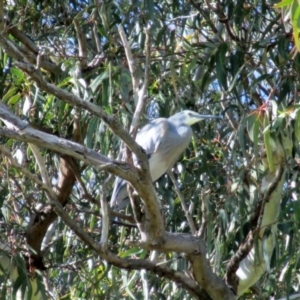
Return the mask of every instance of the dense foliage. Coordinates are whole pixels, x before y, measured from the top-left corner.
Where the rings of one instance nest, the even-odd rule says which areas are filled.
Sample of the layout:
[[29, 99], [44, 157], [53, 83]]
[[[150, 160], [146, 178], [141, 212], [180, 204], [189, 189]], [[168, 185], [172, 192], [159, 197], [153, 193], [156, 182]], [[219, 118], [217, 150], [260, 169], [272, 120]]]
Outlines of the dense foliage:
[[[192, 230], [182, 206], [183, 201], [192, 216], [197, 236], [206, 242], [207, 257], [213, 271], [221, 278], [225, 275], [227, 264], [245, 240], [253, 225], [260, 193], [259, 187], [268, 169], [271, 173], [278, 163], [273, 156], [277, 143], [290, 143], [291, 154], [287, 154], [285, 180], [281, 194], [281, 211], [277, 221], [276, 246], [267, 269], [254, 290], [248, 290], [240, 299], [268, 299], [274, 295], [278, 298], [299, 291], [299, 239], [300, 206], [298, 201], [299, 179], [299, 138], [300, 120], [298, 113], [300, 58], [294, 41], [295, 23], [286, 7], [276, 9], [272, 1], [152, 1], [17, 1], [5, 1], [1, 17], [6, 16], [1, 35], [12, 42], [24, 59], [17, 57], [12, 48], [5, 48], [1, 41], [0, 58], [0, 97], [14, 114], [37, 130], [81, 144], [110, 158], [117, 158], [124, 145], [101, 118], [82, 106], [73, 106], [63, 95], [59, 97], [38, 81], [39, 77], [58, 88], [72, 93], [86, 102], [95, 104], [109, 115], [114, 115], [128, 132], [139, 95], [132, 85], [133, 77], [138, 78], [137, 87], [148, 81], [141, 125], [158, 116], [166, 117], [184, 109], [191, 109], [200, 113], [222, 115], [224, 119], [201, 122], [193, 126], [194, 139], [172, 170], [183, 200], [174, 190], [174, 184], [167, 174], [154, 184], [162, 206], [165, 228], [169, 232], [190, 234]], [[37, 270], [37, 281], [46, 298], [67, 299], [192, 299], [191, 294], [165, 274], [132, 268], [124, 269], [109, 263], [74, 233], [62, 218], [56, 218], [46, 192], [24, 170], [43, 180], [42, 168], [33, 147], [23, 140], [5, 135], [0, 131], [0, 218], [1, 222], [0, 241], [9, 248], [8, 254], [16, 263], [19, 274], [16, 281], [9, 280], [11, 275], [7, 272], [1, 275], [0, 294], [5, 298], [29, 287], [27, 279]], [[38, 143], [38, 153], [45, 166], [44, 171], [66, 212], [95, 242], [100, 243], [102, 223], [100, 198], [109, 201], [115, 179], [92, 164]], [[180, 253], [164, 251], [151, 251], [127, 243], [141, 238], [133, 217], [127, 218], [118, 217], [118, 221], [111, 222], [108, 243], [109, 249], [123, 259], [130, 258], [150, 258], [157, 263], [181, 272], [189, 272], [189, 261]], [[50, 218], [39, 254], [31, 249], [30, 227], [37, 219]], [[129, 42], [136, 70], [132, 75], [120, 34], [120, 24]], [[36, 68], [35, 75], [21, 66], [23, 62]], [[20, 165], [12, 165], [10, 153]], [[129, 206], [124, 213], [131, 216]], [[146, 59], [148, 53], [151, 58], [149, 63]], [[8, 124], [2, 121], [1, 128]], [[150, 42], [150, 53], [146, 47]]]

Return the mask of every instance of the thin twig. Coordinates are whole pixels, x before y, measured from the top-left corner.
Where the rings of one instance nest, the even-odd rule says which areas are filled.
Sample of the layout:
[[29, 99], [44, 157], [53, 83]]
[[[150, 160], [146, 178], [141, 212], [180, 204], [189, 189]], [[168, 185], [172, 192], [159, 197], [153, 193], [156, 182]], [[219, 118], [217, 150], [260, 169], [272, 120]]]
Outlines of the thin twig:
[[199, 230], [198, 231], [197, 236], [198, 236], [203, 239], [204, 239], [207, 226], [207, 222], [208, 218], [207, 211], [206, 197], [208, 197], [207, 194], [211, 191], [208, 189], [203, 188], [201, 192], [201, 226]]
[[139, 89], [139, 85], [138, 80], [136, 74], [136, 69], [135, 62], [132, 55], [130, 43], [128, 41], [122, 25], [120, 24], [118, 27], [119, 34], [121, 38], [125, 52], [129, 68], [131, 75], [133, 87], [133, 91], [136, 95], [137, 94]]
[[82, 30], [78, 20], [75, 18], [74, 17], [73, 21], [77, 36], [78, 46], [78, 53], [80, 60], [80, 65], [81, 69], [85, 68], [87, 63], [87, 44], [86, 40], [85, 35]]
[[[226, 111], [225, 115], [231, 126], [234, 130], [235, 131], [237, 131], [238, 130], [238, 126], [232, 116], [228, 111]], [[225, 93], [223, 91], [221, 95], [221, 100], [220, 102], [221, 106], [224, 111], [226, 110], [225, 102], [224, 102], [226, 99]]]
[[11, 155], [11, 152], [4, 146], [0, 144], [0, 151], [8, 158], [10, 162], [13, 166], [21, 171], [24, 175], [26, 177], [35, 183], [52, 196], [56, 196], [54, 192], [51, 187], [45, 184], [40, 180], [39, 180], [37, 176], [31, 173], [25, 168], [18, 163]]
[[196, 12], [196, 13], [190, 15], [184, 16], [179, 16], [171, 19], [167, 19], [166, 22], [171, 22], [177, 20], [192, 18], [197, 16], [201, 13], [200, 12]]
[[181, 202], [181, 205], [184, 212], [190, 228], [192, 235], [195, 235], [196, 231], [196, 227], [192, 217], [189, 212], [187, 205], [186, 205], [184, 197], [181, 192], [179, 188], [178, 183], [175, 178], [173, 172], [170, 170], [167, 172], [173, 183], [174, 187], [174, 189]]
[[101, 234], [100, 245], [103, 251], [106, 251], [108, 247], [109, 229], [109, 223], [110, 225], [109, 219], [109, 215], [107, 199], [107, 195], [106, 193], [107, 189], [112, 177], [111, 173], [108, 178], [105, 181], [102, 186], [102, 193], [100, 199], [101, 206], [102, 222]]
[[144, 109], [145, 105], [145, 101], [148, 88], [150, 75], [151, 55], [151, 43], [150, 32], [150, 28], [145, 28], [145, 33], [146, 37], [145, 44], [145, 54], [146, 52], [145, 63], [144, 80], [142, 88], [138, 92], [138, 100], [131, 124], [130, 133], [133, 137], [135, 137], [140, 123], [140, 117], [142, 116]]
[[44, 158], [42, 157], [40, 152], [37, 146], [33, 144], [29, 143], [29, 146], [33, 153], [37, 163], [38, 164], [42, 179], [44, 183], [45, 184], [49, 186], [50, 186], [50, 182], [46, 168]]

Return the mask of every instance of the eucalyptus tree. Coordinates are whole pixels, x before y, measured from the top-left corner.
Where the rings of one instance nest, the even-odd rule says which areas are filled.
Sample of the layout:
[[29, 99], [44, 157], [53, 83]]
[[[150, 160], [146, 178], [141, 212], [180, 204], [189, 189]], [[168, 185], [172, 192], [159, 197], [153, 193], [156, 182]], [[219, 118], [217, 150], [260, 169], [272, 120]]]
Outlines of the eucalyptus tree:
[[[283, 1], [275, 7], [273, 1], [166, 1], [2, 1], [0, 7], [0, 96], [0, 137], [1, 273], [1, 298], [40, 299], [250, 299], [277, 299], [296, 294], [299, 288], [299, 236], [300, 208], [298, 200], [300, 123], [298, 97], [300, 61], [299, 55], [298, 24], [299, 17], [297, 1]], [[134, 142], [138, 129], [154, 118], [166, 117], [187, 109], [203, 114], [224, 115], [222, 120], [194, 124], [192, 142], [172, 169], [152, 185], [147, 154]], [[115, 175], [126, 180], [131, 205], [121, 212], [110, 210], [109, 205]], [[132, 164], [132, 153], [137, 157], [138, 165]]]

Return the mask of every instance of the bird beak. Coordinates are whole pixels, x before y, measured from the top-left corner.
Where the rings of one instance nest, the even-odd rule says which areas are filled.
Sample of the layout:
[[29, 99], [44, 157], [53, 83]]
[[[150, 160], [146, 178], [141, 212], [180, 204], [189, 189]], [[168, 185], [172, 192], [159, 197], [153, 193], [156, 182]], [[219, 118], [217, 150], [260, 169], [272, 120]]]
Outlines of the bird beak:
[[219, 115], [220, 116], [214, 115], [199, 115], [199, 118], [202, 119], [223, 119], [223, 116]]

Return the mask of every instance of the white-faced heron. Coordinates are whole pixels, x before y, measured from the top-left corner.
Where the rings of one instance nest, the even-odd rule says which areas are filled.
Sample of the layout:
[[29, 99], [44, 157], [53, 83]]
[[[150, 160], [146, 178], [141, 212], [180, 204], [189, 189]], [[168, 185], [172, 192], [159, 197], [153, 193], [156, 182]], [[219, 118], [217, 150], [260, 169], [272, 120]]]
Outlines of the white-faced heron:
[[[193, 132], [190, 126], [199, 121], [212, 118], [220, 118], [219, 116], [207, 115], [201, 115], [193, 111], [185, 110], [167, 118], [169, 119], [163, 118], [154, 119], [146, 125], [137, 133], [136, 142], [145, 150], [149, 157], [149, 166], [151, 177], [153, 182], [157, 180], [169, 169], [175, 164], [179, 157], [188, 146], [191, 140]], [[116, 178], [110, 204], [114, 209], [118, 210], [124, 207], [128, 202], [124, 200], [128, 197], [126, 185], [126, 181], [120, 178]], [[136, 164], [136, 158], [133, 154], [133, 160]]]

